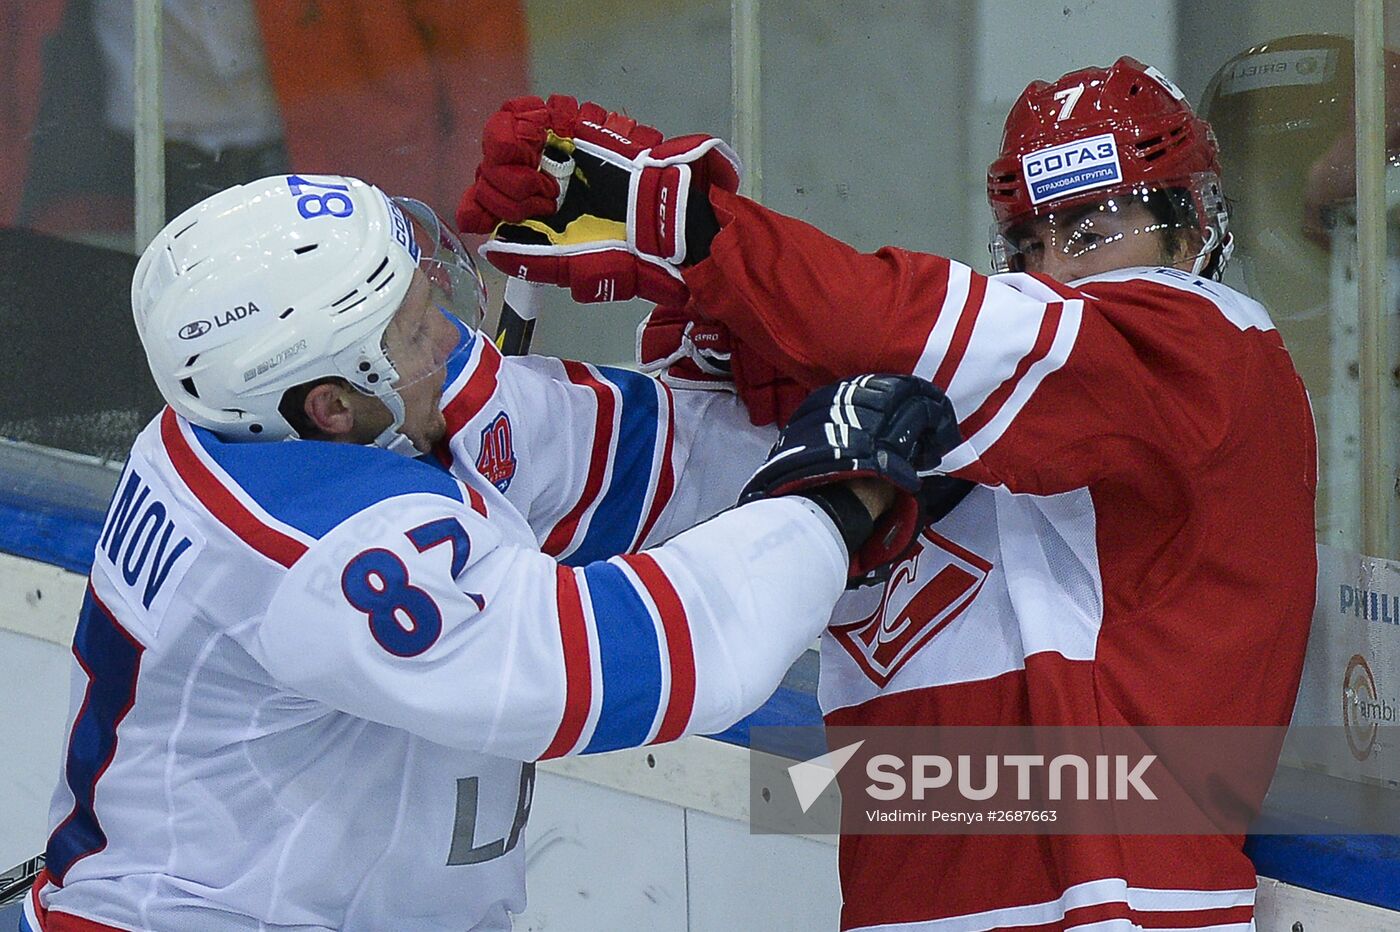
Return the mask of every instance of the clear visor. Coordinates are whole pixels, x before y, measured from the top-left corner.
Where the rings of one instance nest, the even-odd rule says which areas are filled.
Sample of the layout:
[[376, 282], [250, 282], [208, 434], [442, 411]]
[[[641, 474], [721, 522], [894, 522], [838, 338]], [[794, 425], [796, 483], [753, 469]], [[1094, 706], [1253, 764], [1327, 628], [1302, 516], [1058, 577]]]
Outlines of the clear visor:
[[428, 278], [438, 304], [473, 330], [479, 327], [485, 314], [487, 295], [485, 283], [469, 251], [446, 223], [425, 203], [412, 198], [394, 197], [392, 201], [405, 214], [420, 252], [419, 267]]
[[1178, 265], [1193, 260], [1207, 250], [1190, 192], [1179, 188], [1142, 188], [1111, 194], [1096, 202], [1082, 203], [1036, 215], [1023, 215], [993, 226], [989, 240], [993, 267], [998, 272], [1023, 271], [1047, 275], [1064, 283], [1115, 269], [1142, 266]]
[[430, 379], [441, 385], [457, 357], [470, 352], [472, 345], [447, 318], [455, 318], [474, 331], [482, 321], [487, 297], [485, 284], [469, 252], [445, 223], [426, 204], [410, 198], [396, 197], [391, 199], [408, 221], [420, 255], [410, 288], [380, 340], [384, 353], [397, 376], [390, 387], [400, 393]]

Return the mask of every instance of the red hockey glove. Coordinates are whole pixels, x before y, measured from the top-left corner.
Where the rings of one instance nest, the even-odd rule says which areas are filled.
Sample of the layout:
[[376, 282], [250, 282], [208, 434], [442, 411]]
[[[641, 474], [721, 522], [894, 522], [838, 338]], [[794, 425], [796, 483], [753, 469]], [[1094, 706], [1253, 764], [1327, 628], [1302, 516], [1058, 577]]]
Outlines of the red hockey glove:
[[659, 305], [640, 322], [637, 331], [636, 354], [638, 366], [645, 373], [657, 372], [666, 384], [679, 388], [734, 391], [734, 383], [730, 373], [730, 337], [723, 325], [699, 320], [681, 307], [673, 305]]
[[[658, 303], [683, 304], [688, 294], [678, 269], [689, 259], [705, 253], [718, 225], [706, 199], [711, 187], [738, 190], [738, 158], [723, 140], [699, 134], [664, 141], [658, 132], [588, 102], [575, 110], [571, 98], [551, 97], [548, 103], [515, 100], [488, 124], [490, 138], [484, 145], [485, 159], [458, 212], [462, 229], [480, 232], [493, 218], [498, 220], [482, 255], [511, 276], [569, 287], [575, 299], [582, 302], [623, 300], [637, 296]], [[520, 169], [539, 166], [547, 145], [557, 158], [572, 159], [573, 173], [562, 186], [546, 170], [529, 179]]]
[[784, 425], [791, 414], [813, 390], [776, 369], [750, 348], [734, 337], [723, 324], [708, 320], [694, 310], [694, 306], [681, 307], [664, 305], [656, 308], [642, 321], [637, 330], [637, 364], [643, 372], [660, 372], [661, 379], [673, 387], [728, 390], [736, 392], [745, 405], [752, 423], [759, 426], [771, 424]]
[[[461, 231], [487, 235], [501, 222], [516, 223], [530, 218], [547, 217], [559, 209], [562, 191], [558, 179], [540, 166], [552, 132], [559, 138], [573, 138], [580, 118], [580, 108], [575, 98], [553, 94], [547, 102], [531, 95], [510, 100], [486, 121], [482, 136], [482, 160], [476, 170], [475, 182], [465, 191], [457, 209], [457, 222]], [[628, 137], [647, 147], [661, 143], [663, 136], [657, 131], [623, 115], [607, 112], [592, 104], [584, 104], [588, 117], [605, 131]]]

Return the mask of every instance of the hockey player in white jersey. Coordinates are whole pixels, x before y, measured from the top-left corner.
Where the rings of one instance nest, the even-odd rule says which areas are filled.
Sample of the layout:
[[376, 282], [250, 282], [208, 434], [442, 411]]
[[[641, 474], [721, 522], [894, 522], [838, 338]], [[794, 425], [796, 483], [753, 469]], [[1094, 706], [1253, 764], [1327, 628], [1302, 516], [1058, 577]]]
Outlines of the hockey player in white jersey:
[[[922, 502], [919, 478], [957, 438], [946, 403], [930, 383], [906, 377], [869, 377], [818, 393], [750, 483], [747, 503], [650, 549], [604, 560], [730, 505], [746, 471], [761, 463], [771, 432], [750, 430], [732, 397], [647, 386], [592, 368], [539, 360], [502, 361], [483, 336], [443, 312], [479, 319], [481, 286], [468, 256], [426, 207], [341, 176], [287, 176], [224, 191], [179, 216], [145, 250], [131, 289], [136, 322], [158, 386], [169, 404], [135, 441], [102, 530], [76, 636], [69, 743], [52, 805], [46, 869], [25, 904], [26, 931], [504, 929], [525, 905], [523, 844], [536, 760], [718, 731], [757, 706], [819, 631], [851, 572], [882, 563], [912, 539]], [[730, 465], [692, 493], [691, 470], [723, 436]], [[572, 569], [539, 549], [543, 538], [578, 558]]]

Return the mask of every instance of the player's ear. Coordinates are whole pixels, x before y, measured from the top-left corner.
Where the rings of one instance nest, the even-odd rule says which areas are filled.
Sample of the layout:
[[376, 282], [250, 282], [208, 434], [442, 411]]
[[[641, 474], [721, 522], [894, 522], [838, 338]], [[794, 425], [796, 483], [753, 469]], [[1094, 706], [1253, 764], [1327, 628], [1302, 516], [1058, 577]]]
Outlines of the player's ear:
[[357, 395], [353, 389], [337, 380], [318, 383], [306, 393], [302, 407], [308, 426], [313, 429], [311, 435], [333, 441], [351, 438], [355, 433], [357, 418], [357, 406], [352, 395]]
[[1170, 231], [1165, 234], [1168, 238], [1163, 250], [1164, 258], [1163, 265], [1190, 272], [1196, 260], [1203, 247], [1199, 237], [1192, 236], [1186, 231]]
[[1160, 227], [1148, 235], [1148, 239], [1155, 241], [1157, 254], [1156, 261], [1163, 267], [1170, 267], [1189, 272], [1202, 244], [1200, 237], [1195, 235], [1192, 231], [1174, 228], [1170, 222], [1162, 219], [1162, 215], [1154, 210], [1152, 214], [1154, 220], [1160, 222]]

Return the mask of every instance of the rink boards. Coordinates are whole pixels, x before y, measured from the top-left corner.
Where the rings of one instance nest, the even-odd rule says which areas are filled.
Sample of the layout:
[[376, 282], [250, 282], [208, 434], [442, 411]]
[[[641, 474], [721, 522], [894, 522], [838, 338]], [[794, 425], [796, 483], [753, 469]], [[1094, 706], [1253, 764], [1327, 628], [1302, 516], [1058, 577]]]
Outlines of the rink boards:
[[[749, 834], [748, 725], [815, 723], [815, 654], [808, 652], [763, 709], [716, 738], [692, 738], [662, 747], [542, 764], [526, 841], [531, 907], [517, 920], [517, 929], [617, 929], [834, 928], [839, 907], [835, 838]], [[0, 800], [0, 868], [18, 862], [43, 847], [48, 799], [59, 762], [67, 701], [71, 638], [91, 553], [117, 470], [96, 460], [0, 441], [0, 709], [0, 785], [9, 788]], [[1261, 871], [1257, 923], [1260, 930], [1400, 928], [1400, 873], [1400, 845], [1388, 837], [1269, 834], [1250, 838], [1250, 851]], [[1386, 603], [1400, 576], [1395, 567], [1321, 548], [1320, 608], [1299, 708], [1335, 708], [1332, 669], [1351, 651], [1370, 655], [1369, 709], [1383, 716], [1400, 652], [1388, 649], [1400, 632], [1400, 601]], [[1350, 778], [1380, 789], [1389, 774], [1355, 761]]]

